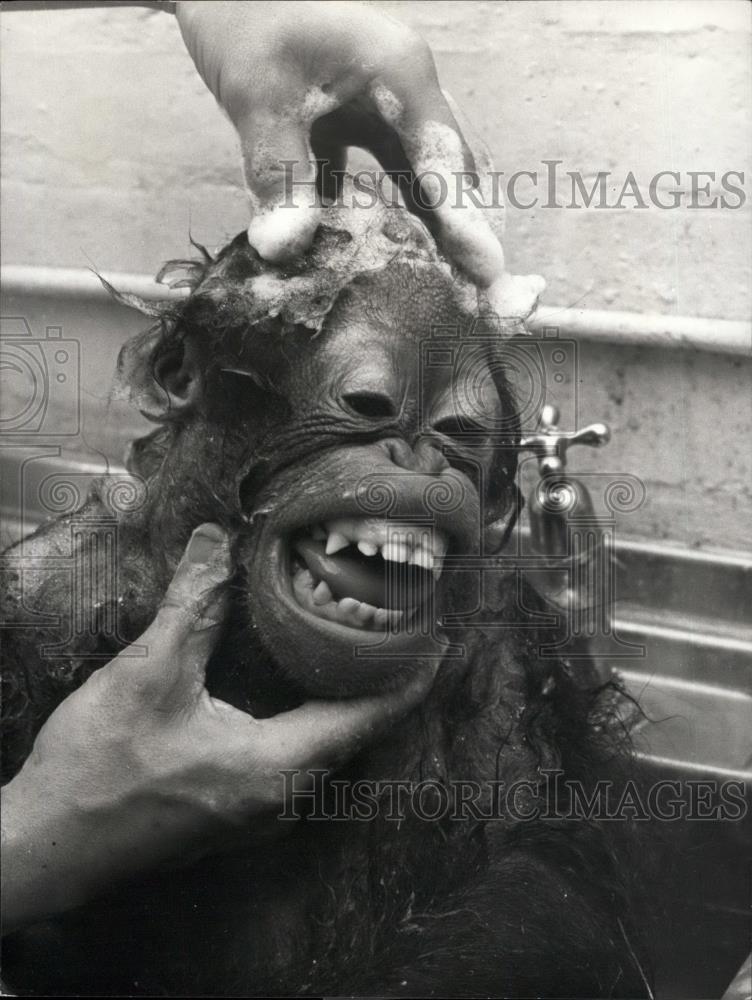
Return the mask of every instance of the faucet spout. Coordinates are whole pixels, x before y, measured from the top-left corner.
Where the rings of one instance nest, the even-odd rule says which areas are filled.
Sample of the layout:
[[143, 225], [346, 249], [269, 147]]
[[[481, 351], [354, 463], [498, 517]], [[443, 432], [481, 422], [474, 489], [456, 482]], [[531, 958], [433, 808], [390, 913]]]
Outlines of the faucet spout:
[[583, 683], [590, 683], [589, 678], [603, 684], [611, 678], [611, 670], [607, 661], [599, 658], [592, 647], [596, 628], [610, 619], [610, 608], [603, 604], [611, 590], [603, 585], [602, 575], [607, 564], [610, 573], [612, 553], [607, 524], [596, 516], [591, 495], [583, 480], [569, 475], [566, 469], [568, 449], [574, 445], [599, 447], [608, 442], [611, 434], [606, 424], [596, 423], [570, 433], [558, 428], [559, 413], [553, 405], [542, 409], [537, 432], [522, 439], [520, 448], [532, 451], [537, 456], [539, 477], [531, 490], [527, 502], [531, 536], [530, 543], [534, 554], [544, 557], [544, 566], [532, 570], [531, 581], [540, 595], [552, 606], [566, 615], [569, 635], [565, 660], [586, 659], [591, 663], [591, 671], [582, 673]]

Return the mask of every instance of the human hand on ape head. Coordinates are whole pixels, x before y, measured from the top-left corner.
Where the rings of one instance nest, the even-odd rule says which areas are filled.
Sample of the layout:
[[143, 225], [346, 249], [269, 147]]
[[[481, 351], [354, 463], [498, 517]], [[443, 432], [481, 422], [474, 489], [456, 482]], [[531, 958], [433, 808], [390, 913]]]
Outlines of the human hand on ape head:
[[220, 632], [227, 605], [224, 585], [232, 573], [227, 535], [216, 525], [205, 524], [195, 530], [155, 619], [137, 642], [95, 673], [57, 708], [41, 729], [24, 767], [2, 790], [4, 892], [2, 899], [4, 933], [81, 904], [122, 880], [159, 866], [187, 863], [232, 843], [251, 826], [274, 827], [285, 802], [281, 770], [332, 769], [377, 737], [424, 698], [434, 677], [429, 668], [402, 689], [383, 696], [332, 702], [314, 702], [261, 721], [210, 696], [204, 684], [205, 667]]
[[[481, 289], [493, 284], [504, 272], [503, 250], [480, 210], [467, 201], [455, 206], [456, 179], [476, 170], [474, 159], [439, 85], [429, 46], [410, 28], [366, 6], [351, 2], [255, 2], [251, 0], [178, 0], [176, 12], [185, 43], [205, 83], [231, 119], [240, 136], [246, 183], [253, 213], [248, 232], [249, 241], [263, 258], [276, 263], [298, 254], [310, 246], [321, 212], [313, 184], [316, 177], [316, 159], [328, 162], [334, 170], [344, 169], [348, 145], [368, 149], [390, 175], [435, 173], [424, 178], [420, 201], [432, 206], [431, 221], [443, 250]], [[285, 161], [294, 161], [294, 207], [281, 207], [286, 197]], [[402, 190], [410, 206], [409, 184]]]

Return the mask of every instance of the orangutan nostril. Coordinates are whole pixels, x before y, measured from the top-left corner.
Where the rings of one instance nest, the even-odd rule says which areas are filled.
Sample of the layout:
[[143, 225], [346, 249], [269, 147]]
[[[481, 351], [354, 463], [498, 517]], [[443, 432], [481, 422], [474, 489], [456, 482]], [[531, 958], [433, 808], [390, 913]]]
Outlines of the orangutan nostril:
[[346, 394], [342, 397], [349, 409], [359, 416], [370, 419], [384, 419], [396, 416], [397, 410], [392, 400], [386, 394], [375, 392], [353, 392]]

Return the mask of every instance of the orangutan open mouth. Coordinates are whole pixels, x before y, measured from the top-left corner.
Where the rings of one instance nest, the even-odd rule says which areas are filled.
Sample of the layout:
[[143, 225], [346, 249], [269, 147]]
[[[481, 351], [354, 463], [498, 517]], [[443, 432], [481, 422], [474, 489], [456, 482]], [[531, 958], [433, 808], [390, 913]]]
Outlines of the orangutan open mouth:
[[400, 523], [374, 518], [342, 518], [305, 528], [292, 538], [290, 567], [293, 593], [299, 605], [311, 614], [321, 619], [360, 630], [373, 631], [398, 630], [410, 623], [418, 611], [426, 605], [440, 576], [448, 541], [444, 533], [430, 526]]

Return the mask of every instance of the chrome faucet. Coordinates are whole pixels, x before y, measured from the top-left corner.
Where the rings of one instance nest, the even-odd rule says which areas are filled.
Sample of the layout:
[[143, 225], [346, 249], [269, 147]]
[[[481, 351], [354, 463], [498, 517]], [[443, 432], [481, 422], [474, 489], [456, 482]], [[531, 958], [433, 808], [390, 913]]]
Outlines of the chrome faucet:
[[558, 429], [559, 411], [554, 405], [545, 405], [540, 414], [538, 432], [521, 439], [520, 450], [531, 450], [537, 456], [540, 478], [528, 499], [532, 546], [536, 552], [554, 557], [567, 556], [571, 550], [570, 527], [572, 520], [594, 519], [592, 500], [584, 483], [565, 474], [568, 449], [574, 445], [602, 446], [610, 440], [610, 430], [605, 423], [595, 423], [575, 432], [565, 432]]
[[567, 617], [564, 637], [554, 648], [577, 684], [585, 689], [602, 685], [611, 679], [612, 671], [608, 659], [599, 655], [603, 637], [612, 640], [609, 580], [602, 577], [613, 573], [613, 555], [607, 527], [595, 514], [590, 493], [582, 480], [569, 476], [566, 471], [567, 450], [574, 445], [602, 446], [610, 440], [610, 429], [603, 423], [595, 423], [574, 432], [565, 432], [558, 429], [559, 412], [554, 405], [546, 405], [541, 412], [537, 432], [522, 439], [519, 446], [536, 454], [540, 476], [527, 501], [533, 554], [544, 558], [526, 574], [543, 599]]

